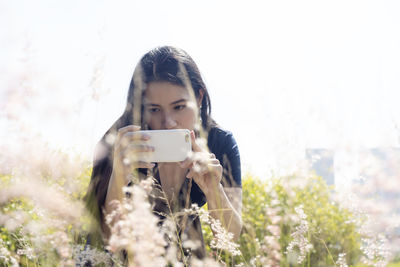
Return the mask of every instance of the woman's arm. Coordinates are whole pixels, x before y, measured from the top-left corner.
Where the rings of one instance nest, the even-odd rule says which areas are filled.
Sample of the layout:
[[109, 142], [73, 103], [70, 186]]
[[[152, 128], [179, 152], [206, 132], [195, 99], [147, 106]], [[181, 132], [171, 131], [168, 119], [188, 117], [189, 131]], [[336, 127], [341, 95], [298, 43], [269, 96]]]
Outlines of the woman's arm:
[[220, 182], [214, 189], [205, 194], [207, 199], [208, 207], [211, 216], [215, 219], [220, 220], [225, 229], [229, 232], [234, 233], [234, 239], [237, 240], [240, 234], [242, 228], [241, 211], [241, 206], [242, 192], [241, 188], [224, 188]]
[[223, 169], [218, 159], [216, 159], [214, 154], [207, 152], [197, 144], [193, 132], [191, 133], [194, 155], [192, 157], [181, 164], [182, 167], [189, 167], [190, 171], [187, 175], [188, 178], [192, 178], [204, 193], [206, 197], [210, 214], [214, 218], [220, 220], [226, 230], [234, 234], [234, 238], [237, 239], [240, 234], [242, 226], [241, 215], [242, 192], [240, 187], [224, 188], [221, 184]]
[[[142, 152], [146, 153], [153, 150], [152, 148], [141, 143], [143, 141], [148, 140], [148, 136], [133, 133], [140, 130], [140, 126], [130, 125], [119, 129], [114, 146], [113, 159], [113, 166], [105, 200], [104, 207], [105, 213], [104, 218], [116, 209], [116, 203], [121, 203], [124, 197], [123, 187], [128, 185], [130, 181], [129, 174], [138, 170], [138, 168], [151, 168], [155, 165], [151, 163], [141, 162], [126, 158], [126, 152], [140, 153]], [[110, 236], [110, 226], [103, 221], [102, 224], [103, 231], [107, 240]], [[118, 219], [118, 215], [111, 223], [111, 225]]]

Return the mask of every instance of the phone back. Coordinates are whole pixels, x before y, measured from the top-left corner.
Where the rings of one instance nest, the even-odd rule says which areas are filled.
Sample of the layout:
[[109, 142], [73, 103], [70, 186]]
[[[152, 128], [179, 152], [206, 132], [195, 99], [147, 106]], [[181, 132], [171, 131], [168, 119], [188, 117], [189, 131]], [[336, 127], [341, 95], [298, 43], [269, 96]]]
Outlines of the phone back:
[[151, 137], [149, 141], [148, 140], [148, 145], [152, 146], [156, 149], [153, 153], [149, 153], [146, 157], [145, 161], [152, 162], [177, 162], [185, 160], [188, 156], [191, 151], [191, 144], [190, 131], [186, 129], [174, 129], [172, 130], [156, 130], [142, 131]]

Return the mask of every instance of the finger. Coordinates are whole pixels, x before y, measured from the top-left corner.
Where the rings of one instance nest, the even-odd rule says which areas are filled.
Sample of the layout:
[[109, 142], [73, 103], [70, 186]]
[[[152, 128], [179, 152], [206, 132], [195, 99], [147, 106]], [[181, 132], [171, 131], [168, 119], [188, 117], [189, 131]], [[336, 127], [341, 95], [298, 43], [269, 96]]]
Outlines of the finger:
[[198, 173], [202, 170], [203, 166], [203, 165], [198, 162], [194, 162], [191, 168], [191, 171], [196, 174], [197, 173]]
[[137, 125], [129, 125], [118, 129], [117, 135], [119, 136], [117, 137], [121, 137], [128, 132], [133, 131], [133, 132], [136, 131], [140, 130], [141, 127]]
[[130, 145], [132, 143], [138, 143], [145, 142], [149, 140], [150, 140], [150, 136], [147, 134], [139, 132], [128, 132], [121, 136], [119, 142], [123, 147]]
[[127, 158], [129, 163], [132, 162], [136, 161], [141, 158], [148, 156], [149, 154], [154, 152], [154, 147], [142, 144], [132, 144], [132, 143], [126, 146], [123, 146], [123, 144], [119, 143], [116, 148], [114, 155], [114, 160], [122, 160], [123, 163], [124, 161], [126, 165], [126, 160]]
[[178, 165], [182, 168], [187, 168], [191, 167], [191, 164], [192, 166], [194, 160], [192, 156], [193, 155], [189, 155], [184, 161], [178, 162]]
[[214, 159], [210, 160], [211, 165], [212, 164], [219, 165], [220, 163], [221, 162], [217, 159]]
[[198, 174], [202, 176], [208, 173], [212, 173], [213, 171], [213, 167], [210, 165], [203, 165], [205, 166], [201, 166], [197, 172]]
[[195, 152], [191, 158], [191, 168], [193, 168], [195, 172], [199, 172], [201, 169], [206, 167], [211, 161], [212, 160], [208, 158], [208, 153]]
[[222, 166], [219, 164], [210, 164], [208, 165], [203, 168], [201, 168], [201, 170], [197, 173], [200, 175], [204, 175], [208, 173], [212, 173], [211, 174], [220, 172], [222, 170]]
[[199, 174], [204, 174], [208, 172], [213, 172], [214, 169], [219, 169], [219, 167], [223, 168], [222, 167], [217, 159], [213, 160], [207, 161], [197, 161], [193, 162], [193, 165], [191, 169], [192, 169], [194, 173]]
[[193, 129], [190, 133], [192, 146], [193, 151], [197, 152], [201, 152], [202, 151], [201, 147], [197, 144], [195, 135]]
[[116, 140], [117, 144], [122, 143], [123, 146], [126, 146], [129, 142], [129, 137], [127, 140], [125, 136], [126, 135], [129, 133], [132, 133], [140, 130], [140, 126], [134, 125], [130, 125], [123, 127], [119, 129], [118, 128], [117, 136]]
[[199, 174], [203, 167], [202, 168], [202, 164], [199, 164], [201, 163], [195, 161], [195, 163], [194, 161], [190, 167], [189, 172], [192, 178], [193, 176], [194, 178], [194, 176]]
[[142, 140], [146, 141], [150, 139], [150, 135], [143, 132], [133, 131], [129, 131], [124, 134], [123, 137], [131, 141], [138, 141]]
[[201, 151], [203, 152], [195, 152], [193, 156], [193, 157], [196, 161], [205, 162], [209, 162], [216, 159], [215, 155], [211, 153], [205, 152]]

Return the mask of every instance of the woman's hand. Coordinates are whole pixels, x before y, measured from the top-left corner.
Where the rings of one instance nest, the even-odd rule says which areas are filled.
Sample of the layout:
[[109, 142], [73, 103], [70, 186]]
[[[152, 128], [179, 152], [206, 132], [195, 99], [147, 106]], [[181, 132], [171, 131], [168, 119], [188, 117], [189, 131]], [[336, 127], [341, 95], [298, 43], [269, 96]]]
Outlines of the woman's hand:
[[192, 178], [204, 193], [207, 196], [209, 192], [216, 190], [221, 182], [223, 169], [219, 161], [212, 152], [210, 153], [199, 146], [197, 142], [193, 131], [191, 131], [191, 137], [193, 154], [182, 162], [179, 163], [182, 168], [189, 168], [189, 171], [186, 177], [188, 178]]
[[191, 133], [192, 147], [193, 153], [189, 158], [182, 162], [180, 164], [182, 168], [189, 168], [188, 178], [192, 178], [200, 188], [206, 196], [209, 212], [212, 217], [219, 220], [228, 232], [234, 233], [234, 239], [238, 239], [242, 227], [241, 216], [241, 188], [231, 197], [237, 201], [231, 201], [226, 194], [221, 182], [223, 169], [218, 159], [216, 159], [214, 154], [210, 153], [203, 149], [199, 145], [196, 141], [193, 131]]
[[137, 169], [140, 168], [153, 168], [155, 164], [151, 163], [138, 160], [145, 157], [147, 153], [151, 153], [155, 150], [153, 147], [146, 145], [146, 141], [150, 140], [150, 136], [142, 133], [138, 133], [140, 126], [133, 125], [129, 125], [118, 130], [117, 136], [115, 141], [113, 159], [113, 174], [124, 180], [124, 186], [130, 182], [129, 175]]
[[139, 168], [153, 168], [154, 164], [148, 162], [138, 161], [139, 156], [140, 158], [147, 153], [151, 153], [154, 149], [153, 147], [146, 145], [146, 141], [150, 139], [150, 136], [138, 132], [141, 127], [134, 125], [130, 125], [119, 129], [116, 138], [114, 145], [113, 160], [113, 167], [111, 176], [108, 187], [105, 206], [107, 213], [113, 210], [109, 205], [114, 200], [122, 201], [124, 196], [123, 187], [128, 185], [132, 177], [131, 175]]

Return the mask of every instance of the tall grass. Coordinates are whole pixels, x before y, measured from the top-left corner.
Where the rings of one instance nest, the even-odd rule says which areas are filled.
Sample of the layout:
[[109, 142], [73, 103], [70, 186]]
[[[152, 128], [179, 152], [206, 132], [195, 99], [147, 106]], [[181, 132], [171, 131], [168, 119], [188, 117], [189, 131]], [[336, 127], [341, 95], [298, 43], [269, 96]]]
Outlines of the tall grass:
[[[114, 226], [108, 249], [114, 253], [86, 245], [85, 234], [90, 229], [91, 221], [83, 209], [82, 198], [88, 184], [91, 168], [89, 164], [75, 163], [80, 166], [74, 177], [56, 176], [49, 169], [45, 170], [33, 180], [10, 173], [1, 173], [0, 200], [0, 264], [7, 266], [72, 266], [76, 264], [82, 266], [88, 261], [100, 265], [108, 266], [112, 261], [116, 265], [124, 265], [124, 260], [118, 252], [123, 250], [130, 251], [129, 262], [131, 266], [160, 266], [168, 264], [175, 266], [187, 265], [198, 266], [224, 265], [233, 266], [386, 266], [391, 256], [387, 248], [390, 237], [378, 232], [364, 229], [370, 219], [367, 213], [356, 213], [338, 201], [333, 187], [328, 187], [322, 178], [311, 175], [295, 175], [264, 180], [248, 175], [243, 178], [243, 229], [238, 243], [234, 243], [218, 221], [212, 219], [205, 208], [193, 207], [183, 212], [201, 217], [208, 256], [205, 260], [200, 261], [194, 257], [189, 257], [180, 250], [180, 240], [176, 239], [176, 221], [173, 217], [183, 214], [173, 214], [160, 228], [149, 204], [147, 206], [148, 184], [138, 184], [131, 189], [133, 198], [120, 206], [125, 217]], [[166, 245], [164, 236], [171, 236], [169, 246]], [[60, 157], [66, 157], [59, 151]]]

